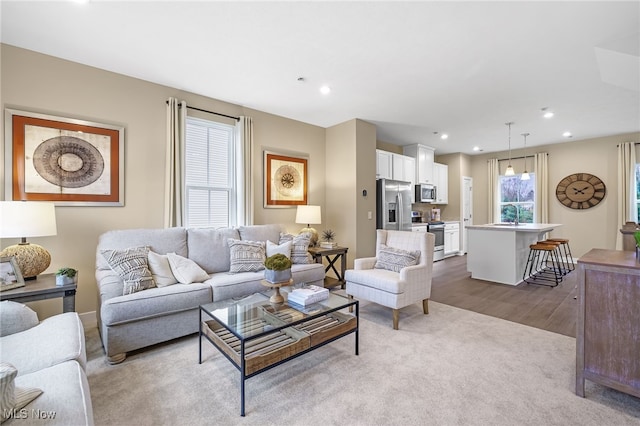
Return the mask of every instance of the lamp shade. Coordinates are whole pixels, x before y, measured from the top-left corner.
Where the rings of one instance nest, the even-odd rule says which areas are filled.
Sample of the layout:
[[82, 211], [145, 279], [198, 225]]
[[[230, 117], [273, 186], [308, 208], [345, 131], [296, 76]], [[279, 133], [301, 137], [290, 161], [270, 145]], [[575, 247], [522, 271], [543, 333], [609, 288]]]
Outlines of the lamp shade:
[[0, 201], [0, 238], [19, 238], [49, 236], [57, 234], [55, 207], [54, 203], [48, 202], [26, 201]]
[[298, 205], [297, 209], [295, 222], [301, 224], [321, 224], [321, 207], [313, 205]]
[[26, 237], [36, 237], [57, 235], [55, 208], [54, 203], [48, 202], [0, 201], [0, 238], [21, 238], [22, 241], [18, 244], [7, 247], [0, 252], [0, 257], [14, 257], [16, 262], [25, 280], [34, 279], [50, 266], [51, 257], [48, 251], [39, 245], [26, 242]]

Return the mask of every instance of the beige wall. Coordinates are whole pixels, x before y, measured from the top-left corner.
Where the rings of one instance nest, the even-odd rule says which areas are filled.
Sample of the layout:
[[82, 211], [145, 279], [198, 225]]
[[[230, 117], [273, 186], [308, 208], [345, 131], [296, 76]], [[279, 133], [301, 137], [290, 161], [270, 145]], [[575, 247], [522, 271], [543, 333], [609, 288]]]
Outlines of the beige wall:
[[[45, 272], [53, 272], [64, 265], [79, 268], [80, 283], [76, 299], [76, 310], [81, 313], [95, 311], [97, 298], [94, 274], [95, 266], [95, 249], [99, 235], [107, 230], [144, 227], [163, 227], [164, 171], [166, 131], [166, 99], [171, 96], [186, 100], [189, 105], [230, 115], [246, 115], [254, 117], [254, 159], [253, 180], [255, 187], [255, 223], [282, 223], [291, 231], [301, 228], [295, 224], [295, 208], [277, 209], [264, 209], [262, 198], [262, 149], [266, 147], [307, 154], [309, 158], [309, 203], [324, 206], [325, 199], [325, 170], [324, 129], [197, 95], [6, 45], [0, 44], [2, 108], [12, 108], [125, 126], [125, 207], [56, 207], [58, 236], [31, 239], [49, 250], [52, 256], [51, 267]], [[31, 303], [42, 318], [61, 312], [61, 300]], [[0, 150], [0, 195], [4, 200], [4, 150]], [[0, 242], [0, 248], [13, 244], [19, 240], [5, 239]]]
[[[349, 256], [351, 266], [354, 258], [370, 257], [375, 255], [376, 233], [376, 151], [376, 129], [375, 125], [357, 119], [356, 152], [357, 163], [356, 184], [352, 190], [356, 201], [356, 216], [357, 236], [354, 253]], [[362, 194], [365, 190], [367, 195]]]
[[[582, 256], [592, 248], [614, 249], [618, 231], [617, 222], [617, 144], [630, 141], [640, 142], [640, 133], [634, 133], [534, 147], [527, 150], [527, 155], [537, 152], [547, 152], [549, 173], [548, 189], [549, 193], [549, 222], [563, 224], [552, 235], [556, 237], [569, 238], [574, 257]], [[603, 201], [596, 206], [586, 210], [574, 210], [566, 207], [556, 200], [555, 191], [558, 182], [568, 175], [579, 172], [585, 172], [598, 176], [606, 185], [607, 193]], [[471, 168], [474, 181], [473, 190], [473, 200], [474, 224], [487, 223], [488, 212], [487, 201], [487, 159], [492, 158], [507, 158], [507, 152], [480, 155], [472, 157]], [[511, 163], [517, 172], [522, 172], [524, 165], [521, 159]], [[524, 156], [524, 150], [512, 150], [512, 157]], [[533, 168], [533, 161], [529, 157], [528, 168], [530, 172]], [[506, 162], [501, 162], [501, 169], [506, 168]]]

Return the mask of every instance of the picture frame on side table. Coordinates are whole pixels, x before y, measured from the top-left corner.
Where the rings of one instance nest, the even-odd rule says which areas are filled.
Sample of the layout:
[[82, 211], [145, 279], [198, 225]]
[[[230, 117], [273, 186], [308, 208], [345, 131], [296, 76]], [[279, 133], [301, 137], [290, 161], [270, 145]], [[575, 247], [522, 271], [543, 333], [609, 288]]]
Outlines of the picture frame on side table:
[[264, 207], [289, 207], [307, 204], [307, 175], [308, 157], [303, 155], [297, 156], [285, 154], [280, 154], [264, 150], [264, 172], [263, 176], [264, 186]]
[[124, 127], [76, 119], [11, 109], [5, 109], [5, 196], [7, 200], [22, 201], [52, 201], [61, 206], [124, 206]]
[[0, 257], [0, 291], [8, 290], [20, 287], [25, 286], [25, 282], [15, 259], [12, 255], [11, 257]]

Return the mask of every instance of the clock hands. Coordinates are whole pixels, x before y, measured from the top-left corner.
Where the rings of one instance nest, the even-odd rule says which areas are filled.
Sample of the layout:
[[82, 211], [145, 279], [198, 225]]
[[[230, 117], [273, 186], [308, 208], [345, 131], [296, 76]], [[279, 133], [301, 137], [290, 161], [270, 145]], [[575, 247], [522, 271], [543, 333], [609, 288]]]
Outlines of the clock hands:
[[580, 194], [585, 195], [585, 190], [589, 189], [589, 187], [585, 187], [582, 189], [572, 188], [574, 191], [574, 195]]

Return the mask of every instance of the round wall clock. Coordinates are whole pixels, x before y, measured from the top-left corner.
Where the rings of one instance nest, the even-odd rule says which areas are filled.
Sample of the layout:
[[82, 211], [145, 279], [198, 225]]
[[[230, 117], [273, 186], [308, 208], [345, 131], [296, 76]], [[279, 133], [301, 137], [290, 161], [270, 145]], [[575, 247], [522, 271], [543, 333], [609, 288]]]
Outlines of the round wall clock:
[[564, 205], [573, 209], [588, 209], [600, 203], [605, 196], [606, 192], [605, 184], [596, 176], [586, 173], [576, 173], [566, 177], [559, 182], [556, 189], [556, 198]]

